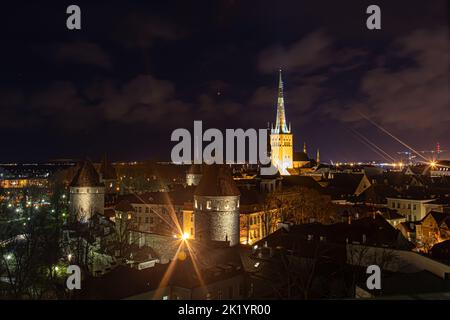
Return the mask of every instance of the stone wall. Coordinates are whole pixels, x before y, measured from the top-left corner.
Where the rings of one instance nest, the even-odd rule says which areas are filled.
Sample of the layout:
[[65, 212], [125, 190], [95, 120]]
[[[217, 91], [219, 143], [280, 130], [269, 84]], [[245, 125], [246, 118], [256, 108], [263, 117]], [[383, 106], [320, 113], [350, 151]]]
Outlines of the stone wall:
[[229, 241], [231, 246], [237, 245], [239, 241], [239, 196], [226, 196], [218, 197], [196, 196], [194, 197], [195, 207], [195, 237], [197, 240], [214, 241]]
[[89, 219], [96, 213], [103, 214], [104, 212], [104, 187], [70, 187], [70, 212], [71, 216], [76, 216], [79, 221]]

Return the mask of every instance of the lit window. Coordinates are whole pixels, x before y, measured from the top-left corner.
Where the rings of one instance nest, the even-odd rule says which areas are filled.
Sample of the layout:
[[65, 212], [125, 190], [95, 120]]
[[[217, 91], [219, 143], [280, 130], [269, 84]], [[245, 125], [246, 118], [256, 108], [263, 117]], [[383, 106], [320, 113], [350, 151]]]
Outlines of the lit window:
[[206, 206], [208, 210], [211, 209], [211, 201], [207, 201], [206, 204]]

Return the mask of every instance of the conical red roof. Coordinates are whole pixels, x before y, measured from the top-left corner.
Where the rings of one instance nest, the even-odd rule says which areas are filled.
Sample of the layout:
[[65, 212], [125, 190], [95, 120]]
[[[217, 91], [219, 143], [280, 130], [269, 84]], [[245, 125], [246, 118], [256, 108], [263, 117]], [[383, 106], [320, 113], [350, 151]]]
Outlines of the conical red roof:
[[212, 164], [214, 165], [205, 165], [203, 168], [203, 174], [198, 186], [197, 187], [194, 194], [198, 196], [239, 196], [240, 194], [239, 190], [236, 185], [233, 179], [229, 168], [223, 165]]

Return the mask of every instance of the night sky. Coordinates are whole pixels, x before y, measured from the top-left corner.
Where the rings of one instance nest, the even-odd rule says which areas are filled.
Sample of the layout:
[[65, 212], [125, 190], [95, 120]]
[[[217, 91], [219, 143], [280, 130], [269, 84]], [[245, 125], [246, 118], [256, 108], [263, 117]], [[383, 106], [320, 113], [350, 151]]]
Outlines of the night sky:
[[[295, 149], [300, 151], [305, 140], [311, 157], [320, 148], [322, 160], [346, 161], [384, 159], [361, 141], [361, 134], [394, 157], [406, 148], [375, 127], [364, 115], [418, 150], [432, 150], [439, 141], [443, 150], [450, 150], [449, 48], [448, 1], [185, 1], [129, 1], [39, 1], [2, 3], [0, 25], [0, 133], [2, 138], [0, 161], [42, 161], [47, 159], [89, 157], [97, 161], [105, 152], [113, 160], [133, 160], [170, 159], [170, 133], [180, 126], [193, 131], [193, 120], [203, 120], [204, 127], [229, 128], [262, 128], [275, 121], [278, 67], [283, 68], [287, 120], [292, 123]], [[72, 32], [66, 28], [66, 7], [71, 4], [80, 5], [82, 14], [82, 30]], [[369, 4], [379, 4], [382, 14], [382, 30], [371, 31], [366, 28], [366, 9]], [[450, 158], [449, 151], [442, 156]]]

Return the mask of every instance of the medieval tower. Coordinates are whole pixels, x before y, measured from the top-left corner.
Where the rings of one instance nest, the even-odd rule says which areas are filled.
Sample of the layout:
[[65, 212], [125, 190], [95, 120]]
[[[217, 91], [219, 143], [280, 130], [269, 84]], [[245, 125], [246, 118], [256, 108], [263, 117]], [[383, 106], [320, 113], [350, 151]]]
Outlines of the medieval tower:
[[189, 169], [186, 173], [186, 185], [189, 186], [197, 186], [199, 183], [201, 179], [202, 175], [202, 170], [201, 165], [197, 164], [192, 164]]
[[281, 70], [279, 72], [279, 78], [278, 93], [276, 122], [275, 127], [272, 126], [270, 138], [271, 152], [272, 163], [279, 171], [283, 175], [289, 175], [288, 169], [293, 168], [293, 135], [291, 132], [291, 126], [287, 124], [286, 119], [284, 103], [283, 84]]
[[195, 239], [201, 241], [209, 242], [214, 241], [227, 241], [230, 247], [239, 244], [239, 209], [240, 193], [231, 175], [229, 168], [223, 165], [205, 165], [203, 169], [203, 175], [194, 193], [194, 209], [195, 231]]
[[91, 162], [87, 160], [82, 162], [70, 185], [70, 212], [71, 218], [81, 222], [87, 222], [95, 213], [104, 214], [104, 205], [105, 189], [104, 184], [100, 182], [99, 175]]

